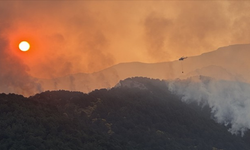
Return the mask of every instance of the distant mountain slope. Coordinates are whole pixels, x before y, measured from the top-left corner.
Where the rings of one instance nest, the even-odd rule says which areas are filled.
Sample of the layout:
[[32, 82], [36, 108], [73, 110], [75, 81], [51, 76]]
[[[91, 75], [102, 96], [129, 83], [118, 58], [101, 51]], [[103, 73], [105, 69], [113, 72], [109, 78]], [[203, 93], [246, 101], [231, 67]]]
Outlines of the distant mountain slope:
[[[250, 52], [250, 44], [242, 44], [240, 45], [233, 45], [225, 47], [220, 48], [214, 51], [202, 54], [202, 55], [190, 57], [182, 62], [178, 61], [178, 60], [171, 62], [153, 63], [151, 64], [135, 62], [118, 64], [110, 67], [101, 71], [90, 74], [77, 74], [59, 78], [51, 79], [38, 79], [44, 90], [56, 90], [60, 89], [78, 91], [89, 92], [95, 89], [106, 88], [111, 88], [118, 82], [129, 77], [145, 77], [163, 79], [171, 79], [189, 77], [193, 75], [202, 75], [211, 76], [214, 78], [220, 77], [221, 78], [225, 77], [227, 79], [239, 80], [243, 81], [248, 82], [250, 81], [250, 70], [249, 72], [250, 64], [249, 60]], [[182, 65], [183, 67], [183, 73], [182, 73]], [[212, 70], [212, 66], [214, 66]]]
[[193, 103], [188, 104], [182, 102], [178, 96], [171, 94], [164, 81], [145, 78], [130, 78], [120, 82], [116, 87], [109, 90], [106, 89], [96, 90], [88, 94], [79, 92], [59, 91], [47, 91], [28, 98], [12, 94], [8, 95], [4, 94], [0, 94], [0, 125], [1, 129], [0, 136], [0, 150], [15, 149], [37, 149], [41, 150], [50, 149], [60, 149], [64, 150], [68, 149], [107, 150], [161, 150], [166, 149], [177, 150], [216, 150], [220, 149], [227, 150], [250, 150], [250, 145], [246, 138], [243, 138], [230, 134], [224, 126], [216, 123], [210, 116], [210, 110], [206, 107], [201, 108]]
[[186, 59], [187, 72], [189, 72], [193, 71], [197, 69], [201, 69], [205, 67], [212, 66], [216, 66], [224, 68], [228, 72], [233, 74], [238, 77], [237, 78], [245, 81], [248, 82], [250, 81], [250, 74], [249, 70], [250, 64], [249, 60], [250, 50], [250, 44], [237, 44], [239, 45], [234, 45], [223, 47], [211, 52], [205, 53], [199, 56], [195, 56], [190, 58], [191, 59]]
[[241, 77], [236, 74], [232, 73], [224, 68], [218, 66], [210, 65], [212, 66], [208, 66], [200, 69], [197, 69], [188, 73], [184, 74], [178, 78], [185, 79], [190, 77], [201, 76], [205, 76], [217, 79], [227, 80], [234, 81], [241, 81], [242, 79]]

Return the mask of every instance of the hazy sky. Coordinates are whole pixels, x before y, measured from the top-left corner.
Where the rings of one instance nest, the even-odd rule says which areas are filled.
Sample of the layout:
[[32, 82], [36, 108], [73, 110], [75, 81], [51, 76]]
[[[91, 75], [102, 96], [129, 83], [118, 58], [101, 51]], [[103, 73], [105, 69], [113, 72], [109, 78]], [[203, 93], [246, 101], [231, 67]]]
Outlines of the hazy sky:
[[[175, 60], [182, 56], [191, 56], [214, 50], [220, 47], [234, 44], [249, 43], [250, 39], [250, 2], [246, 1], [182, 1], [107, 1], [42, 1], [9, 1], [0, 1], [0, 68], [7, 67], [18, 72], [22, 71], [33, 76], [50, 78], [78, 72], [87, 73], [97, 71], [118, 63], [123, 62], [137, 61], [150, 63]], [[31, 49], [27, 52], [22, 52], [18, 50], [18, 43], [23, 40], [30, 41]]]

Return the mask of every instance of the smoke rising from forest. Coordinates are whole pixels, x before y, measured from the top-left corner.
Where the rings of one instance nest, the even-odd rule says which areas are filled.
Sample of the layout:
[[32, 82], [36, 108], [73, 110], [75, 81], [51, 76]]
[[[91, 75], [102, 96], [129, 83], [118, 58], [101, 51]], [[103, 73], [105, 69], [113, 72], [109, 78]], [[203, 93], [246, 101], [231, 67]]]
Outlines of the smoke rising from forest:
[[249, 115], [250, 109], [250, 85], [246, 83], [236, 81], [216, 80], [211, 78], [205, 77], [199, 76], [201, 77], [195, 77], [184, 80], [178, 80], [170, 81], [168, 84], [169, 89], [174, 93], [181, 96], [183, 101], [188, 103], [192, 102], [196, 102], [202, 106], [207, 105], [211, 108], [212, 114], [214, 118], [217, 122], [225, 125], [230, 127], [229, 130], [232, 134], [240, 134], [243, 136], [246, 130], [250, 129], [250, 113]]

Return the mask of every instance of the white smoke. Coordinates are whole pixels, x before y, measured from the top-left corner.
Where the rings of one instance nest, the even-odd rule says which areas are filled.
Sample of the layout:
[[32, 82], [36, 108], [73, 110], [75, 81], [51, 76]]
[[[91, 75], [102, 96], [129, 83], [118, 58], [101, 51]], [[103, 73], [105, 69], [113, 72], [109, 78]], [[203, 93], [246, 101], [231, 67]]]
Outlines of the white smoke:
[[184, 79], [186, 80], [176, 80], [168, 82], [168, 87], [170, 91], [178, 95], [182, 96], [182, 101], [189, 103], [190, 102], [196, 102], [200, 105], [207, 105], [211, 108], [212, 114], [216, 121], [219, 123], [230, 126], [229, 131], [233, 134], [240, 134], [243, 136], [246, 130], [250, 129], [250, 84], [245, 83], [237, 81], [218, 80], [206, 77], [200, 76], [199, 77]]

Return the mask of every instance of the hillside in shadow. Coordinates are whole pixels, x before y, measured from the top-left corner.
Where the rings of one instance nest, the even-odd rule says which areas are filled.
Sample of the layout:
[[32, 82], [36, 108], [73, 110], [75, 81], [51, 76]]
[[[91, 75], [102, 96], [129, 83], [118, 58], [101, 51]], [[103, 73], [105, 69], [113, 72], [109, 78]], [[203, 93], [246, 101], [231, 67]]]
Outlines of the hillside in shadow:
[[27, 150], [32, 149], [43, 150], [54, 149], [67, 150], [71, 149], [102, 150], [164, 150], [168, 149], [175, 150], [214, 150], [218, 149], [229, 150], [233, 150], [237, 149], [246, 150], [250, 150], [249, 137], [248, 133], [243, 137], [232, 135], [225, 126], [217, 123], [211, 118], [210, 109], [207, 107], [201, 107], [192, 102], [188, 104], [181, 101], [180, 97], [172, 94], [167, 87], [165, 81], [153, 79], [136, 77], [138, 78], [129, 78], [122, 81], [113, 88], [108, 90], [104, 89], [96, 90], [88, 94], [79, 92], [63, 91], [48, 91], [26, 98], [20, 95], [10, 94], [0, 94], [0, 125], [1, 129], [0, 136], [0, 150], [12, 149]]

